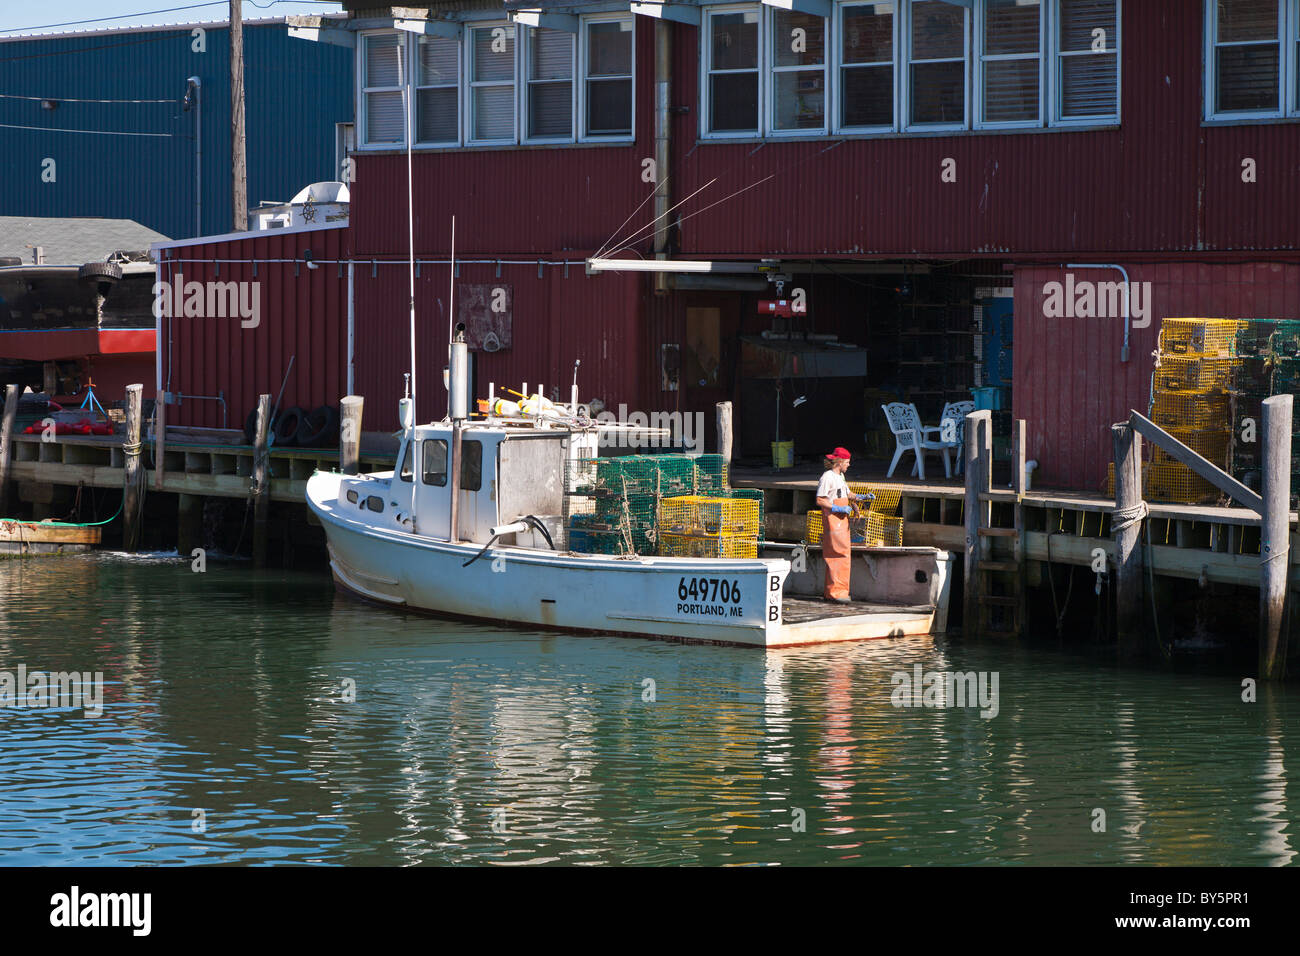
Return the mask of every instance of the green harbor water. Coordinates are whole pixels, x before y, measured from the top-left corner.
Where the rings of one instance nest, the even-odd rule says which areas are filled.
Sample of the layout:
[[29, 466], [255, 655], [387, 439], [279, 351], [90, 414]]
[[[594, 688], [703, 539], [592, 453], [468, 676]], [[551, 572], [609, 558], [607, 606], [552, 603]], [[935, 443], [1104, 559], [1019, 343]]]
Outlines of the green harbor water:
[[[1106, 654], [1036, 642], [1026, 648], [915, 638], [769, 652], [611, 637], [564, 635], [439, 621], [365, 606], [335, 594], [325, 571], [255, 572], [243, 564], [212, 564], [200, 575], [178, 558], [99, 555], [0, 560], [0, 672], [102, 671], [103, 715], [74, 708], [0, 708], [0, 864], [184, 864], [188, 863], [789, 865], [1082, 864], [1290, 864], [1296, 860], [1300, 789], [1288, 781], [1300, 763], [1300, 695], [1295, 687], [1260, 687], [1256, 703], [1242, 702], [1242, 677], [1231, 668], [1118, 669]], [[920, 669], [997, 674], [996, 708], [894, 705], [890, 694]]]

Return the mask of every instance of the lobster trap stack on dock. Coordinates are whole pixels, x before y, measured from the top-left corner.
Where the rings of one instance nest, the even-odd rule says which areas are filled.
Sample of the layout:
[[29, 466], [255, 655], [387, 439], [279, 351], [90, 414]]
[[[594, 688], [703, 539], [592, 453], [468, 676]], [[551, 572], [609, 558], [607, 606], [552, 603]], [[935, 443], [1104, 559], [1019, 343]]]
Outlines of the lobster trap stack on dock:
[[[1300, 395], [1300, 320], [1254, 320], [1237, 333], [1237, 345], [1240, 361], [1232, 391], [1233, 403], [1231, 455], [1231, 474], [1250, 488], [1260, 489], [1262, 473], [1262, 445], [1259, 434], [1264, 399], [1277, 394]], [[1292, 500], [1300, 489], [1300, 436], [1293, 434], [1291, 488]]]

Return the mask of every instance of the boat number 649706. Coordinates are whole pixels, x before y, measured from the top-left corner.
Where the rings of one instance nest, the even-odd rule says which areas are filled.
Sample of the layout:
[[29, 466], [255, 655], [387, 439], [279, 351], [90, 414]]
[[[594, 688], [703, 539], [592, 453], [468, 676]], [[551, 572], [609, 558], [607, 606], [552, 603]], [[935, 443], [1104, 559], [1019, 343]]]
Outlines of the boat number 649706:
[[731, 580], [705, 577], [691, 578], [681, 577], [679, 581], [678, 594], [680, 600], [685, 602], [688, 598], [711, 603], [719, 601], [729, 604], [741, 604], [741, 593], [738, 580]]

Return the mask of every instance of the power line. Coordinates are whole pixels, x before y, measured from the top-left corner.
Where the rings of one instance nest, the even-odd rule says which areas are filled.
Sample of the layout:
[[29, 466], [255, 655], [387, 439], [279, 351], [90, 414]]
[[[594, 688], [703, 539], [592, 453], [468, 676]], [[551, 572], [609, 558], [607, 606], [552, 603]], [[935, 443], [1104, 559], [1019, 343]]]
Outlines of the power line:
[[[0, 32], [21, 32], [84, 24], [151, 16], [159, 14], [202, 8], [208, 6], [225, 6], [229, 0], [210, 0], [208, 2], [119, 15], [99, 17], [19, 28], [2, 28]], [[264, 10], [276, 4], [286, 2], [337, 4], [340, 0], [275, 0], [262, 4], [249, 0], [249, 4]]]
[[74, 133], [108, 135], [154, 137], [168, 138], [177, 134], [166, 133], [131, 132], [73, 129], [0, 123], [0, 128], [31, 130], [47, 132]]
[[179, 96], [165, 99], [95, 99], [52, 96], [36, 96], [0, 93], [0, 99], [13, 99], [33, 101], [41, 101], [50, 100], [62, 103], [68, 102], [75, 103], [120, 103], [135, 104], [146, 103], [150, 104], [163, 103], [176, 104], [180, 98]]
[[0, 58], [0, 63], [14, 61], [65, 55], [78, 54], [92, 51], [159, 42], [165, 40], [172, 40], [176, 37], [167, 31], [148, 38], [117, 43], [102, 44], [88, 47], [82, 47]]

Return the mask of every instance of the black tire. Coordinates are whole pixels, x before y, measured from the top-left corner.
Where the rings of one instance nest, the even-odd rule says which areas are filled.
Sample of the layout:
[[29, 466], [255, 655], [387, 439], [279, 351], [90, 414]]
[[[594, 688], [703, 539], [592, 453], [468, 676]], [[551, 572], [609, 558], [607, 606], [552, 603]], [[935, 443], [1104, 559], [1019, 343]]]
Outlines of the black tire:
[[121, 267], [115, 263], [107, 262], [89, 262], [79, 267], [78, 278], [86, 280], [114, 282], [119, 280], [124, 276]]
[[[250, 446], [255, 444], [256, 436], [257, 408], [253, 408], [249, 413], [245, 420], [243, 432], [246, 442]], [[273, 443], [275, 439], [275, 431], [279, 416], [277, 415], [273, 417], [268, 429], [269, 444]]]
[[338, 411], [334, 406], [324, 405], [316, 408], [303, 418], [296, 435], [296, 442], [299, 447], [326, 447], [336, 442], [338, 437], [339, 415]]
[[281, 412], [275, 425], [274, 432], [276, 437], [275, 444], [281, 447], [293, 447], [297, 445], [297, 436], [300, 428], [307, 415], [306, 411], [298, 406], [293, 406]]

